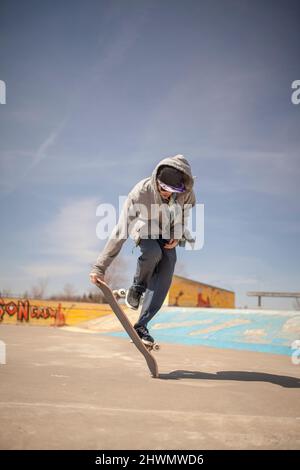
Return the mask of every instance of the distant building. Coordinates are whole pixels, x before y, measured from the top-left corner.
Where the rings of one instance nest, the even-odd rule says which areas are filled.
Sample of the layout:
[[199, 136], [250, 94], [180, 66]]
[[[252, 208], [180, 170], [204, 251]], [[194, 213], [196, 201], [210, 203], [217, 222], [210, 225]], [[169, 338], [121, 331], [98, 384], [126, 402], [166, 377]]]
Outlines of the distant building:
[[172, 283], [166, 298], [164, 304], [170, 306], [192, 307], [221, 308], [235, 308], [235, 293], [232, 291], [185, 278], [180, 276], [174, 275], [173, 278]]

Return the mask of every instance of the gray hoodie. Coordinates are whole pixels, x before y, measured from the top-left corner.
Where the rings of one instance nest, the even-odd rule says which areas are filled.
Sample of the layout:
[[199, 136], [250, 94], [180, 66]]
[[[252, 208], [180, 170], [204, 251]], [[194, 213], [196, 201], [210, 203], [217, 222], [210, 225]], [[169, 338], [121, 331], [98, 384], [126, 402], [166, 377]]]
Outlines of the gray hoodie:
[[[153, 171], [152, 176], [144, 179], [135, 185], [128, 195], [122, 210], [119, 220], [102, 251], [99, 255], [91, 272], [98, 274], [105, 274], [106, 270], [113, 260], [119, 253], [124, 243], [130, 234], [137, 245], [140, 239], [148, 236], [151, 222], [153, 228], [153, 212], [151, 220], [151, 205], [156, 204], [160, 212], [157, 219], [158, 234], [164, 238], [165, 228], [162, 224], [162, 220], [167, 220], [162, 218], [161, 214], [168, 206], [161, 197], [157, 187], [157, 180], [156, 176], [159, 168], [163, 165], [171, 166], [183, 172], [186, 191], [183, 193], [176, 193], [175, 199], [171, 197], [171, 204], [178, 205], [182, 208], [182, 238], [189, 240], [191, 236], [185, 227], [189, 209], [194, 206], [196, 201], [193, 189], [194, 180], [191, 172], [191, 168], [188, 162], [183, 155], [178, 155], [166, 158], [160, 161]], [[171, 220], [169, 228], [170, 238], [173, 238], [174, 232], [174, 227]], [[140, 204], [146, 209], [146, 212], [140, 209]]]

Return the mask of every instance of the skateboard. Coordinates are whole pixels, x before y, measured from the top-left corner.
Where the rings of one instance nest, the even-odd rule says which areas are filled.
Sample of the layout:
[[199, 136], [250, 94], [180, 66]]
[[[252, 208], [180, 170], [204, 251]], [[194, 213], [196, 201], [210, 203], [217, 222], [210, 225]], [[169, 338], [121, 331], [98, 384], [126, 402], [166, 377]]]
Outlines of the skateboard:
[[150, 347], [147, 347], [142, 341], [136, 332], [134, 328], [124, 312], [121, 306], [119, 305], [113, 292], [108, 285], [104, 282], [98, 280], [96, 285], [97, 285], [104, 295], [105, 298], [109, 304], [118, 319], [129, 336], [136, 347], [144, 357], [152, 376], [157, 379], [158, 375], [158, 367], [155, 359], [152, 355], [150, 351]]

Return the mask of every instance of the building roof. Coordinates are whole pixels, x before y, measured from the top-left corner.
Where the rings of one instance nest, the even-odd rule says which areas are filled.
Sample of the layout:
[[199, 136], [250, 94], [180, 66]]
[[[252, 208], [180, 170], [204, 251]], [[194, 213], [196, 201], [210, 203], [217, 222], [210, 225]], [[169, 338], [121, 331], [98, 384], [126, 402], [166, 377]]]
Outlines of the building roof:
[[225, 289], [220, 287], [207, 284], [200, 281], [196, 281], [182, 276], [178, 276], [177, 274], [172, 277], [177, 278], [178, 278], [182, 280], [190, 282], [198, 285], [200, 284], [207, 287], [224, 291], [229, 292], [234, 294], [235, 292], [231, 290]]

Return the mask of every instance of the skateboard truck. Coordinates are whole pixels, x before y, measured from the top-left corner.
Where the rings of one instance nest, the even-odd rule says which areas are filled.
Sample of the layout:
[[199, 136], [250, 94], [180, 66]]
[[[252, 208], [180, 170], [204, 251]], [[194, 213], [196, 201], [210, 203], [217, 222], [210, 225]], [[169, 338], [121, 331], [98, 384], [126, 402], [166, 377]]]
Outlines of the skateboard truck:
[[[158, 343], [154, 342], [155, 343], [148, 342], [141, 340], [142, 342], [149, 351], [156, 351], [156, 352], [160, 350], [160, 345]], [[134, 341], [130, 340], [131, 343], [134, 343], [132, 342]]]
[[[127, 294], [127, 289], [123, 288], [119, 288], [121, 289], [116, 289], [112, 291], [113, 293], [113, 294], [117, 300], [117, 301], [121, 299], [125, 299], [125, 298]], [[144, 296], [144, 292], [141, 297], [141, 303], [143, 302]]]
[[114, 296], [118, 299], [117, 300], [121, 298], [125, 298], [126, 297], [126, 293], [127, 293], [126, 289], [122, 288], [121, 289], [113, 290], [113, 292]]

